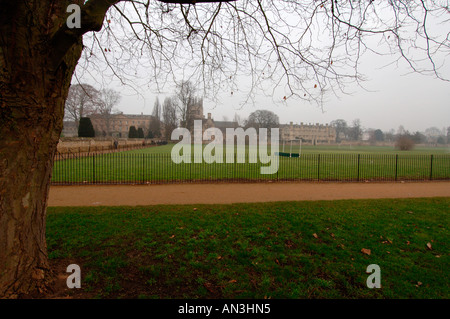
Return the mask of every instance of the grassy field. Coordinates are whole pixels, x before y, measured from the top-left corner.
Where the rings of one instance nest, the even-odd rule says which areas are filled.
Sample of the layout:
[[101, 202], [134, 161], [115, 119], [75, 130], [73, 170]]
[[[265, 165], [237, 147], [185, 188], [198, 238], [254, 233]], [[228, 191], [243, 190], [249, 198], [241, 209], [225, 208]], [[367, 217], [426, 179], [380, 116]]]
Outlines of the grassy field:
[[[443, 298], [449, 298], [449, 198], [433, 198], [429, 199], [359, 200], [219, 205], [131, 207], [48, 208], [47, 231], [48, 250], [52, 265], [66, 266], [76, 262], [82, 269], [82, 289], [67, 290], [72, 297], [93, 298]], [[372, 263], [381, 267], [381, 289], [368, 289], [366, 269]], [[370, 249], [370, 254], [364, 253], [361, 249]]]
[[[408, 151], [400, 151], [394, 147], [380, 146], [350, 146], [328, 145], [319, 145], [315, 146], [309, 145], [302, 145], [301, 149], [301, 153], [306, 154], [350, 154], [348, 153], [357, 154], [392, 154], [413, 155], [450, 154], [450, 147], [416, 147], [412, 150]], [[136, 150], [128, 151], [128, 153], [151, 154], [170, 154], [172, 147], [176, 144], [169, 144], [167, 145], [159, 146]], [[299, 147], [297, 144], [292, 147], [292, 152], [299, 153]], [[287, 143], [284, 148], [284, 152], [290, 152], [290, 147]], [[283, 152], [283, 147], [281, 144], [278, 149]]]
[[417, 149], [407, 152], [398, 152], [391, 148], [365, 147], [309, 146], [303, 147], [300, 158], [279, 157], [279, 168], [276, 174], [268, 175], [261, 175], [260, 167], [268, 164], [262, 164], [258, 157], [249, 157], [249, 149], [245, 150], [244, 164], [228, 163], [225, 159], [223, 163], [193, 163], [189, 164], [183, 163], [177, 164], [172, 161], [170, 153], [173, 145], [168, 145], [124, 152], [81, 157], [73, 155], [67, 159], [55, 161], [52, 182], [57, 183], [141, 183], [189, 181], [246, 180], [354, 180], [407, 180], [444, 179], [450, 178], [450, 154], [446, 148], [439, 148]]

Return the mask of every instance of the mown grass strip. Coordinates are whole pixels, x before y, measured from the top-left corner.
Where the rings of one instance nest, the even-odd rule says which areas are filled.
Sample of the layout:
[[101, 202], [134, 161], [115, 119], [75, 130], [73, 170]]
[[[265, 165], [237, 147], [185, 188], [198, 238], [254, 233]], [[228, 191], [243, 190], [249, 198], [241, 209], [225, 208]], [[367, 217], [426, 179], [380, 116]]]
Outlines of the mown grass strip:
[[[78, 263], [82, 270], [82, 288], [67, 293], [87, 297], [116, 298], [375, 298], [449, 298], [449, 274], [448, 233], [450, 198], [421, 199], [345, 200], [338, 201], [287, 202], [252, 204], [131, 207], [49, 208], [47, 227], [48, 248], [53, 264]], [[381, 268], [382, 289], [368, 289], [366, 269], [369, 264], [378, 264]], [[371, 250], [370, 256], [361, 252], [362, 248]]]

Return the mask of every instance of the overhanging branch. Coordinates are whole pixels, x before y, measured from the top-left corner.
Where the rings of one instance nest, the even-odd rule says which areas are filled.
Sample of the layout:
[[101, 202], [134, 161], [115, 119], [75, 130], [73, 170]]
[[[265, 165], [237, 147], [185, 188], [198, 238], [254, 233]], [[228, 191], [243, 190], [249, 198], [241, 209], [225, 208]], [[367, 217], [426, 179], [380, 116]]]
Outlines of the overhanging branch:
[[57, 69], [67, 53], [73, 45], [79, 42], [83, 34], [92, 31], [100, 31], [102, 27], [104, 18], [109, 8], [115, 4], [122, 0], [91, 0], [81, 7], [81, 28], [69, 28], [65, 22], [51, 38], [51, 43], [52, 51], [50, 55], [50, 60], [53, 67]]

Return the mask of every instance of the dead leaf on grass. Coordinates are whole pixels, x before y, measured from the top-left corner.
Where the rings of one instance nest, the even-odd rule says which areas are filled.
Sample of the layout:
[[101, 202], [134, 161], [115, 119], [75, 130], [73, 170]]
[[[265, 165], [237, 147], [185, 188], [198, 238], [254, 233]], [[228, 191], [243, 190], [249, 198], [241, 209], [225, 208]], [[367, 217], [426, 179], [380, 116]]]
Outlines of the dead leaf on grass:
[[428, 243], [426, 244], [428, 245], [426, 245], [429, 250], [432, 250], [432, 246], [430, 242]]
[[370, 249], [362, 248], [361, 251], [363, 254], [371, 255], [371, 250]]
[[314, 232], [313, 237], [317, 239], [318, 237], [319, 236], [315, 233]]

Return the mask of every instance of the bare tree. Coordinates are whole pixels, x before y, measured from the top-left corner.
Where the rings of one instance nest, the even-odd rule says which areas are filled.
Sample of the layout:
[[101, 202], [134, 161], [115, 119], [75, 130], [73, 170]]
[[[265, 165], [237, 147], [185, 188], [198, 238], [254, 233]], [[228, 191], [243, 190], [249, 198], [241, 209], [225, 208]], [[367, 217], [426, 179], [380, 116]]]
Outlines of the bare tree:
[[120, 93], [112, 89], [104, 89], [100, 91], [99, 100], [98, 104], [97, 105], [97, 113], [104, 115], [110, 115], [119, 111], [116, 107], [119, 102], [120, 102], [121, 98]]
[[335, 128], [336, 132], [336, 142], [338, 143], [342, 141], [340, 140], [344, 140], [347, 139], [349, 131], [349, 129], [347, 123], [344, 119], [339, 119], [331, 121], [330, 125]]
[[152, 117], [150, 121], [149, 134], [153, 137], [161, 137], [161, 105], [159, 101], [159, 100], [158, 96], [155, 101], [154, 107], [152, 113]]
[[279, 127], [279, 118], [276, 114], [271, 111], [267, 110], [258, 110], [251, 113], [248, 118], [245, 125], [247, 127], [253, 127], [257, 129], [262, 128], [266, 128], [268, 129], [275, 128]]
[[408, 151], [413, 149], [414, 147], [414, 142], [412, 138], [408, 135], [398, 135], [395, 144], [395, 148], [396, 148], [402, 151]]
[[363, 131], [362, 130], [361, 123], [359, 119], [355, 119], [352, 123], [352, 127], [349, 128], [348, 131], [350, 139], [354, 141], [358, 141], [362, 136]]
[[92, 86], [88, 84], [75, 84], [70, 87], [67, 98], [65, 104], [65, 118], [69, 120], [73, 120], [78, 128], [79, 121], [81, 117], [85, 117], [95, 112], [96, 108], [98, 104], [98, 99], [99, 91]]
[[167, 141], [170, 141], [172, 132], [177, 126], [176, 104], [176, 102], [174, 103], [175, 98], [167, 97], [164, 101], [162, 107], [162, 115], [164, 127], [164, 136]]
[[[276, 97], [280, 87], [287, 98], [296, 97], [321, 104], [326, 92], [345, 92], [346, 83], [361, 81], [360, 58], [365, 51], [392, 55], [394, 63], [404, 60], [413, 71], [443, 78], [438, 67], [446, 61], [440, 58], [450, 49], [448, 34], [441, 30], [448, 25], [450, 11], [446, 2], [432, 1], [279, 1], [243, 0], [209, 4], [183, 5], [146, 0], [15, 0], [0, 0], [0, 172], [0, 297], [15, 297], [32, 292], [45, 290], [52, 278], [47, 258], [45, 227], [47, 200], [54, 155], [62, 128], [65, 102], [75, 68], [80, 78], [87, 74], [97, 74], [101, 77], [114, 76], [124, 84], [137, 82], [137, 70], [152, 70], [145, 77], [159, 89], [167, 83], [179, 81], [178, 75], [188, 78], [202, 91], [202, 96], [217, 96], [222, 91], [236, 92], [244, 89], [238, 83], [242, 76], [251, 81], [246, 95], [250, 99], [260, 92]], [[67, 19], [77, 19], [77, 11], [67, 12], [69, 4], [77, 4], [80, 9], [80, 27], [69, 26]]]
[[193, 128], [193, 119], [195, 116], [193, 108], [194, 106], [198, 106], [202, 101], [200, 98], [196, 97], [196, 89], [194, 85], [191, 81], [183, 81], [177, 85], [176, 95], [179, 101], [177, 104], [177, 111], [179, 118], [181, 127], [185, 127], [189, 129]]
[[116, 106], [120, 102], [121, 98], [120, 93], [112, 89], [104, 89], [100, 91], [97, 106], [96, 113], [102, 117], [105, 122], [107, 135], [111, 135], [111, 119], [112, 115], [119, 112]]
[[436, 144], [440, 136], [444, 135], [443, 132], [436, 127], [430, 127], [425, 130], [425, 132], [424, 132], [428, 143], [435, 144]]

